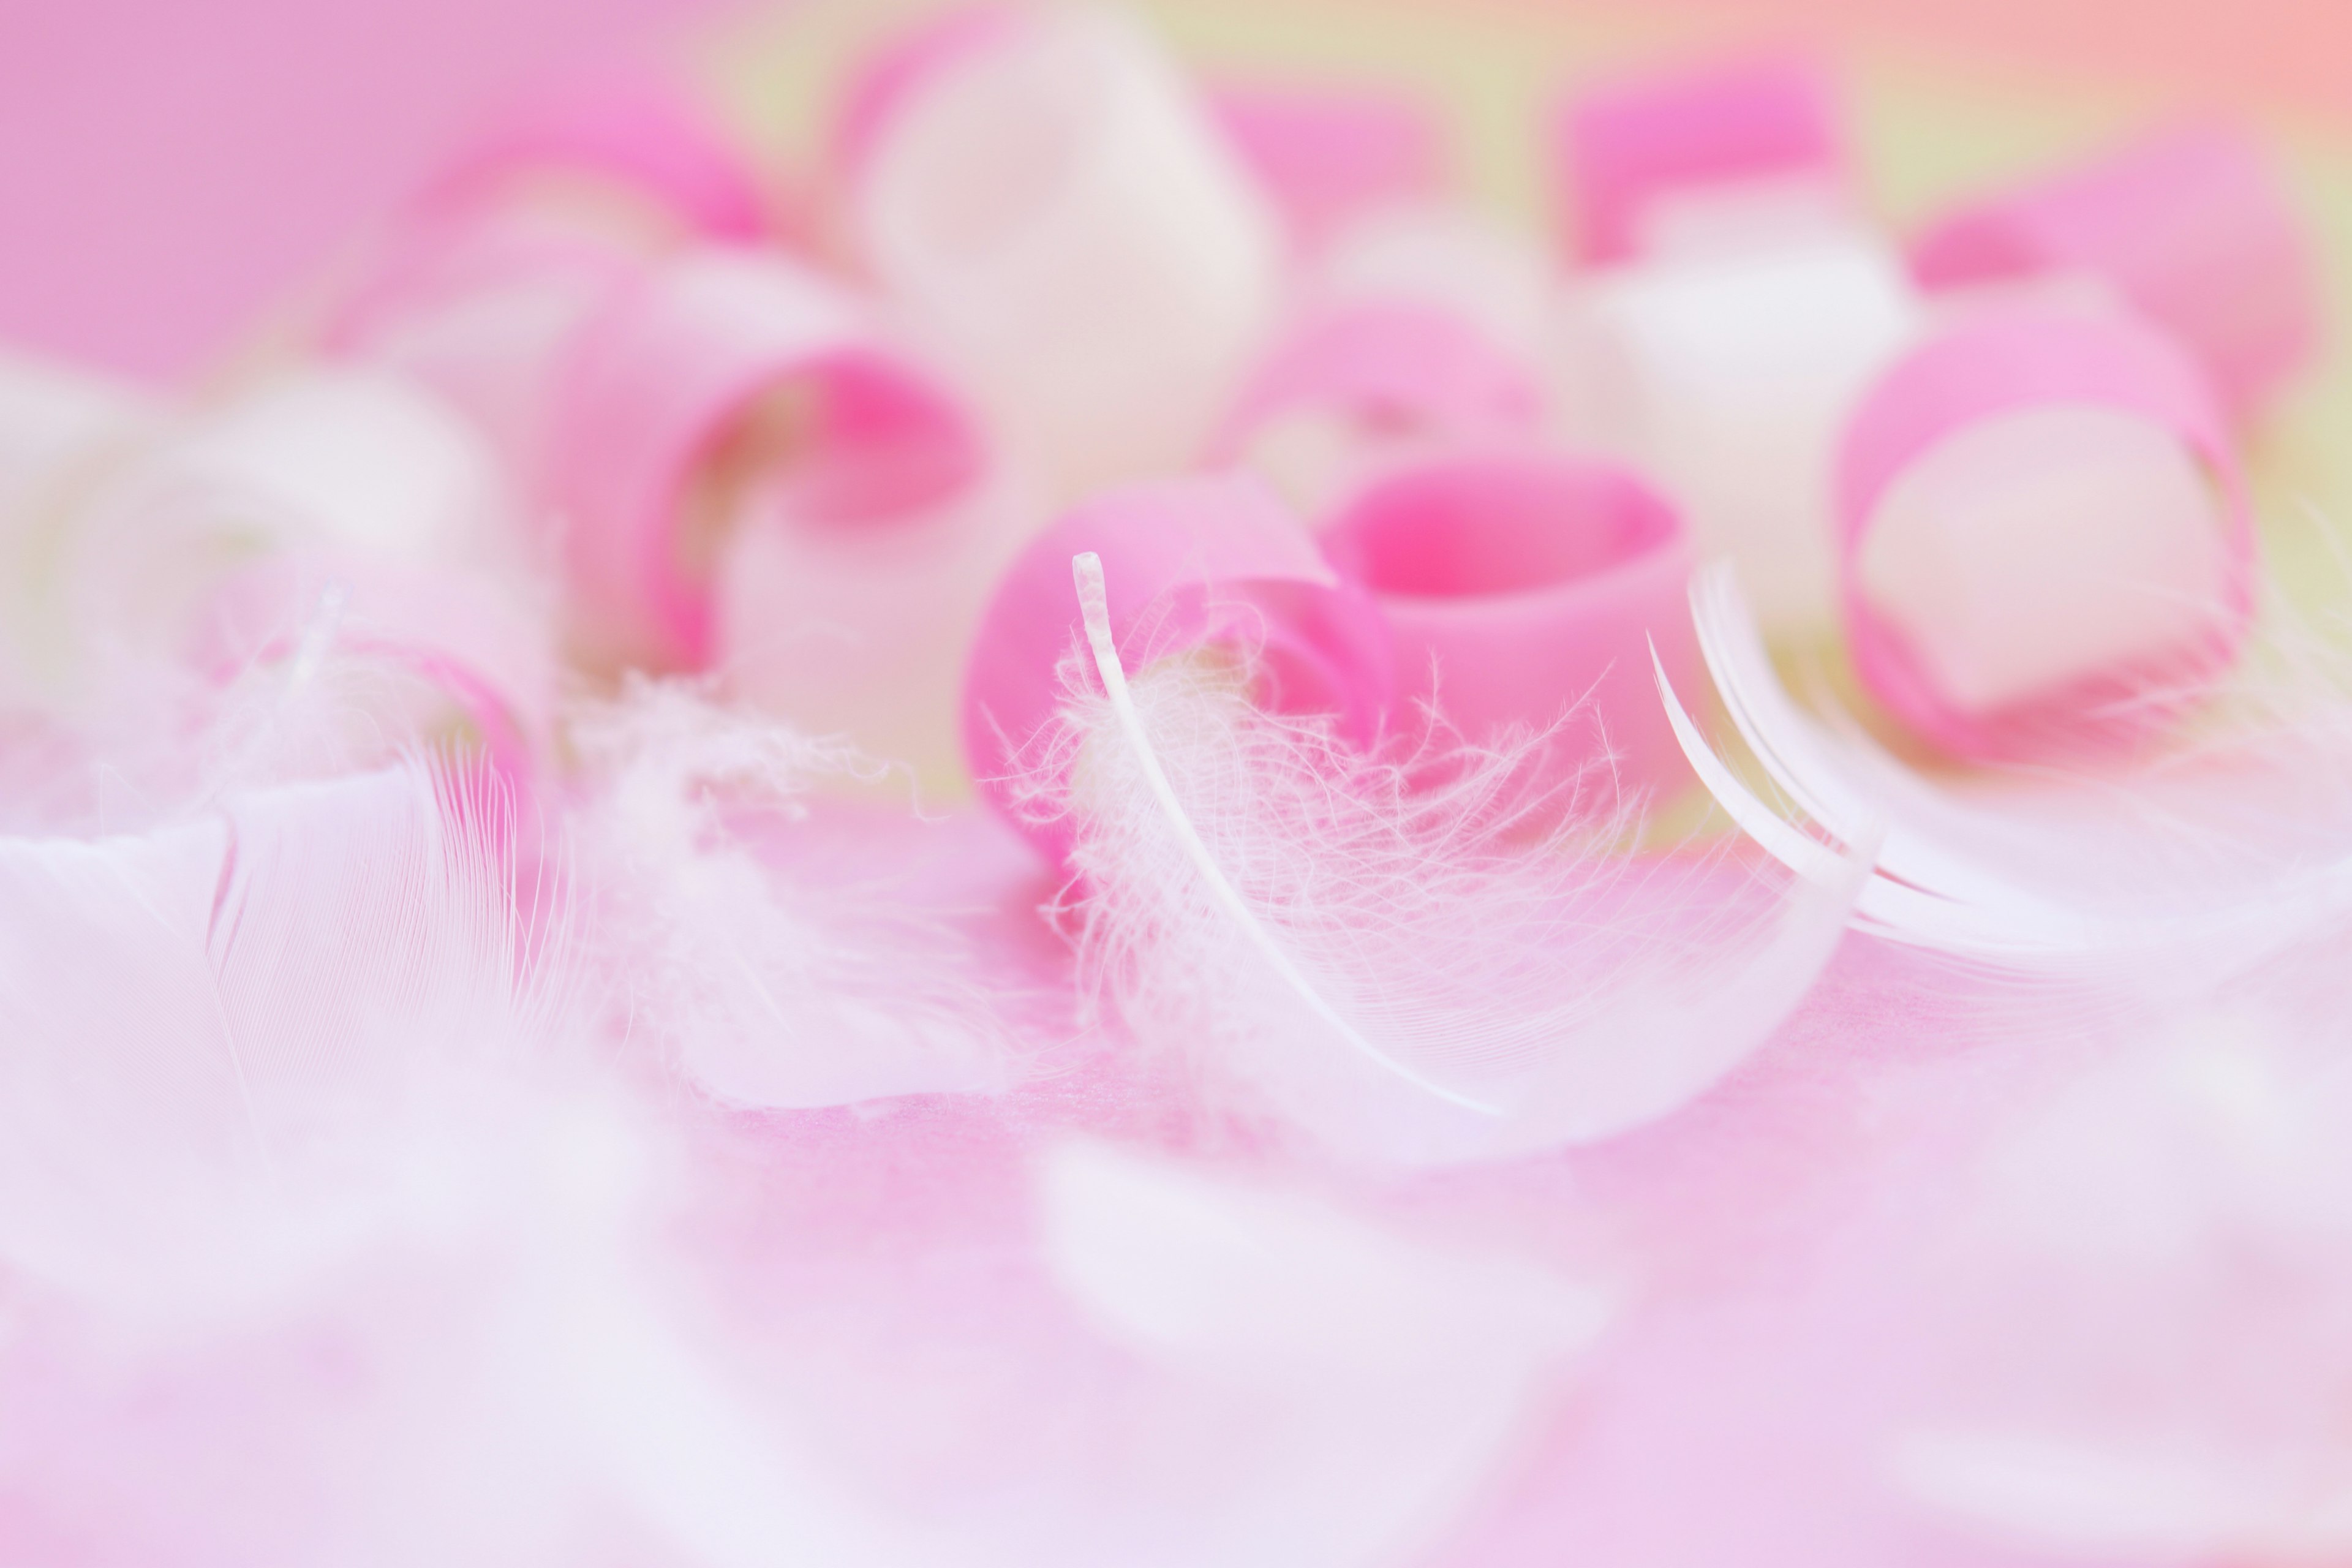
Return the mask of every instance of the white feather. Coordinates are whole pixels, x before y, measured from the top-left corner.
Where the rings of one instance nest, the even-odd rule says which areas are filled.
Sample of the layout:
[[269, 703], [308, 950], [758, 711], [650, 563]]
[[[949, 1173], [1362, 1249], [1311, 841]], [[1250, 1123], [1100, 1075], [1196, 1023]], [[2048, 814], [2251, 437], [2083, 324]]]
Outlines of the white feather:
[[1537, 833], [1530, 825], [1564, 803], [1528, 796], [1517, 752], [1472, 751], [1392, 760], [1355, 752], [1325, 724], [1261, 712], [1232, 673], [1193, 658], [1160, 660], [1130, 684], [1110, 641], [1099, 561], [1079, 555], [1076, 580], [1103, 698], [1076, 688], [1037, 789], [1076, 817], [1082, 963], [1139, 1037], [1181, 1051], [1215, 1082], [1356, 1153], [1412, 1162], [1482, 1158], [1603, 1137], [1663, 1115], [1709, 1087], [1759, 1045], [1803, 994], [1833, 947], [1856, 872], [1824, 850], [1789, 892], [1712, 851], [1633, 857], [1611, 847], [1632, 823], [1618, 802], [1585, 803], [1562, 826]]
[[1857, 928], [1907, 944], [1999, 963], [2047, 967], [2159, 951], [2188, 958], [2200, 978], [2255, 962], [2323, 922], [2352, 913], [2352, 829], [2336, 811], [2303, 821], [2263, 810], [2263, 793], [2279, 785], [2255, 760], [2235, 769], [2209, 754], [2189, 768], [2109, 776], [2012, 777], [1973, 799], [1931, 784], [1885, 755], [1850, 724], [1835, 729], [1802, 711], [1780, 683], [1729, 569], [1717, 566], [1696, 578], [1691, 595], [1703, 653], [1728, 715], [1759, 766], [1811, 831], [1800, 826], [1743, 782], [1706, 742], [1660, 670], [1659, 684], [1685, 752], [1718, 804], [1758, 845], [1784, 864], [1806, 864], [1822, 839], [1850, 847], [1874, 832], [1883, 837], [1854, 910]]
[[551, 975], [528, 959], [530, 935], [511, 895], [499, 803], [454, 777], [413, 762], [378, 773], [253, 793], [137, 837], [0, 839], [0, 1255], [19, 1270], [120, 1307], [223, 1306], [292, 1284], [351, 1233], [378, 1222], [386, 1193], [362, 1180], [420, 1115], [436, 1115], [458, 1078], [497, 1067], [541, 1035], [558, 1000]]

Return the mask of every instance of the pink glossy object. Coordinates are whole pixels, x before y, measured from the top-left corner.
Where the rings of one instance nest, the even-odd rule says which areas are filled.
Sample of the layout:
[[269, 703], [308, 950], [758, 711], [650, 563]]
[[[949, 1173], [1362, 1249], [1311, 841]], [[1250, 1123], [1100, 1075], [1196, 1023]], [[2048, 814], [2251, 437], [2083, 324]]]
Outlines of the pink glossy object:
[[1422, 436], [1466, 438], [1530, 432], [1541, 415], [1542, 394], [1533, 372], [1451, 310], [1406, 302], [1373, 301], [1341, 307], [1310, 319], [1278, 344], [1250, 379], [1208, 448], [1211, 463], [1238, 460], [1253, 439], [1286, 416], [1328, 412], [1376, 429]]
[[1965, 205], [1932, 225], [1912, 247], [1913, 268], [1925, 287], [1947, 289], [2053, 273], [2086, 273], [2104, 280], [2142, 313], [2174, 333], [2200, 359], [2234, 416], [2248, 416], [2318, 349], [2318, 287], [2305, 233], [2259, 150], [2247, 138], [2216, 127], [2189, 127], [2157, 133], [2081, 166]]
[[1425, 106], [1407, 95], [1364, 89], [1313, 89], [1236, 84], [1211, 89], [1211, 105], [1220, 123], [1282, 210], [1297, 243], [1309, 249], [1335, 233], [1354, 216], [1381, 205], [1435, 198], [1447, 184], [1442, 131]]
[[1175, 480], [1118, 490], [1076, 509], [1034, 541], [1000, 584], [986, 612], [968, 665], [962, 707], [966, 762], [988, 799], [1057, 862], [1069, 846], [1067, 824], [1028, 820], [1005, 781], [1034, 755], [1034, 743], [1065, 699], [1060, 668], [1077, 645], [1080, 613], [1071, 578], [1071, 558], [1088, 550], [1101, 556], [1114, 634], [1129, 669], [1192, 648], [1230, 643], [1260, 658], [1268, 683], [1261, 700], [1282, 712], [1335, 713], [1345, 733], [1368, 743], [1377, 732], [1394, 689], [1388, 635], [1370, 597], [1340, 581], [1297, 521], [1257, 481], [1238, 476]]
[[[2126, 745], [2157, 731], [2191, 700], [2194, 687], [2233, 661], [2252, 623], [2256, 543], [2251, 505], [2221, 406], [2197, 364], [2163, 335], [2125, 320], [2020, 310], [1979, 317], [1915, 350], [1877, 382], [1848, 427], [1840, 455], [1836, 489], [1840, 600], [1852, 658], [1864, 682], [1892, 712], [1920, 735], [1953, 755], [1974, 759], [2016, 758], [2072, 748]], [[2218, 493], [2228, 562], [2219, 614], [2166, 653], [2092, 676], [1988, 715], [1964, 711], [1944, 696], [1900, 631], [1878, 616], [1863, 586], [1859, 563], [1878, 502], [1901, 473], [1943, 438], [1979, 420], [2046, 405], [2088, 405], [2143, 417], [2175, 436], [2200, 463]]]
[[1694, 549], [1679, 512], [1632, 472], [1615, 466], [1549, 453], [1459, 455], [1409, 466], [1373, 482], [1341, 509], [1321, 531], [1324, 552], [1342, 574], [1375, 593], [1394, 639], [1400, 700], [1435, 704], [1442, 718], [1475, 744], [1511, 729], [1540, 732], [1583, 705], [1605, 736], [1621, 786], [1674, 791], [1690, 779], [1656, 692], [1651, 646], [1680, 689], [1696, 671], [1696, 649], [1685, 597]]
[[814, 395], [782, 498], [794, 515], [814, 522], [866, 523], [920, 508], [951, 494], [977, 477], [984, 461], [979, 437], [957, 404], [921, 369], [889, 345], [860, 302], [818, 275], [772, 254], [717, 250], [688, 255], [650, 274], [589, 326], [571, 359], [550, 445], [550, 487], [562, 517], [568, 565], [594, 637], [641, 663], [697, 668], [711, 658], [712, 600], [707, 568], [690, 560], [687, 510], [698, 467], [764, 396], [800, 384]]
[[1822, 69], [1802, 58], [1768, 58], [1606, 83], [1577, 92], [1561, 105], [1550, 127], [1552, 168], [1559, 210], [1570, 219], [1574, 250], [1587, 265], [1622, 262], [1637, 254], [1646, 208], [1662, 197], [1709, 186], [1796, 178], [1839, 185], [1846, 182], [1847, 159], [1834, 90]]
[[650, 198], [690, 232], [719, 240], [758, 240], [772, 229], [770, 205], [760, 176], [724, 132], [699, 110], [669, 89], [635, 82], [604, 83], [525, 105], [492, 124], [428, 189], [422, 205], [427, 216], [472, 211], [496, 204], [524, 181], [551, 174], [581, 175], [611, 183]]

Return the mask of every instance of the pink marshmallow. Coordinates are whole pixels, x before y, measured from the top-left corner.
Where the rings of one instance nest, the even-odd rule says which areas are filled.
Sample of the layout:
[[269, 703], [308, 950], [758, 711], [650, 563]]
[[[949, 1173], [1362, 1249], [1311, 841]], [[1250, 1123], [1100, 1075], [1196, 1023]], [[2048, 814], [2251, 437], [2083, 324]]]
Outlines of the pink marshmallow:
[[1950, 289], [2041, 274], [2078, 273], [2102, 279], [2147, 317], [2172, 332], [2199, 357], [2234, 416], [2253, 414], [2318, 349], [2320, 309], [2306, 235], [2256, 146], [2246, 138], [2218, 128], [2189, 127], [2149, 136], [2086, 163], [1964, 205], [1930, 226], [1911, 248], [1914, 270], [1927, 288]]
[[[2237, 655], [2250, 624], [2255, 542], [2248, 500], [2217, 399], [2192, 360], [2158, 333], [2124, 320], [2020, 310], [1975, 316], [1909, 353], [1874, 385], [1848, 428], [1840, 458], [1837, 510], [1841, 597], [1850, 647], [1863, 682], [1911, 729], [1955, 756], [1992, 760], [2129, 744], [2154, 733]], [[1920, 642], [1969, 625], [1969, 615], [1941, 611], [1917, 627], [1897, 626], [1882, 598], [1901, 574], [1865, 570], [1872, 532], [1894, 518], [1947, 534], [1942, 550], [2010, 552], [1997, 567], [2018, 578], [1999, 636], [2027, 641], [1982, 658], [1961, 647], [1928, 652]], [[2057, 450], [2017, 416], [2076, 411], [2120, 415], [2167, 434], [2200, 465], [2215, 495], [2210, 542], [2176, 520], [2177, 465], [2150, 465], [2141, 443], [2074, 427]], [[1949, 468], [1948, 447], [1965, 439], [1978, 444], [1969, 475], [1934, 474], [1944, 498], [1920, 494], [1918, 475]], [[1964, 599], [1984, 563], [1968, 561], [1943, 570], [1945, 596]], [[2071, 516], [2091, 541], [2048, 538], [2052, 517]], [[2086, 597], [2074, 586], [2105, 572], [2111, 590]], [[2183, 584], [2198, 581], [2203, 559], [2208, 593], [2182, 603]], [[2082, 509], [2121, 505], [2132, 517], [2087, 516]], [[2038, 457], [2038, 470], [2011, 461], [2020, 445]], [[2002, 420], [2010, 429], [1985, 447], [1984, 431]]]
[[[1400, 700], [1430, 702], [1472, 742], [1492, 742], [1508, 729], [1539, 732], [1581, 707], [1598, 721], [1622, 786], [1673, 790], [1690, 777], [1655, 690], [1652, 646], [1679, 689], [1694, 679], [1697, 653], [1685, 596], [1694, 552], [1680, 514], [1630, 470], [1589, 460], [1531, 452], [1444, 457], [1399, 469], [1368, 486], [1327, 523], [1320, 539], [1338, 569], [1375, 594], [1393, 635]], [[1583, 747], [1560, 745], [1547, 765], [1589, 762]]]
[[719, 129], [696, 107], [669, 89], [637, 82], [603, 84], [526, 104], [495, 123], [455, 161], [426, 193], [424, 206], [429, 216], [480, 209], [530, 176], [573, 173], [605, 180], [652, 199], [689, 231], [716, 240], [761, 239], [774, 226], [760, 176]]
[[[556, 680], [543, 630], [486, 580], [462, 574], [421, 572], [394, 564], [316, 552], [267, 558], [226, 578], [199, 616], [190, 652], [224, 681], [249, 667], [278, 664], [299, 654], [300, 630], [334, 584], [351, 595], [334, 630], [335, 649], [421, 680], [468, 722], [492, 772], [520, 795], [529, 790], [551, 730]], [[397, 739], [410, 744], [430, 738], [412, 733]]]
[[701, 462], [767, 395], [799, 385], [814, 392], [809, 427], [787, 459], [797, 465], [786, 493], [802, 516], [845, 523], [865, 522], [931, 505], [976, 479], [983, 462], [979, 436], [953, 400], [922, 370], [890, 346], [858, 301], [825, 279], [775, 256], [716, 250], [688, 256], [650, 275], [590, 327], [572, 356], [551, 440], [551, 482], [563, 521], [567, 559], [592, 639], [625, 658], [664, 666], [700, 667], [711, 657], [711, 586], [688, 535], [689, 489]]
[[1581, 90], [1562, 103], [1550, 127], [1552, 173], [1561, 212], [1571, 221], [1575, 252], [1589, 265], [1624, 262], [1643, 253], [1644, 231], [1659, 202], [1696, 191], [1802, 184], [1842, 193], [1850, 181], [1834, 91], [1822, 70], [1801, 58], [1770, 58], [1620, 79]]
[[1406, 95], [1363, 89], [1319, 89], [1230, 85], [1212, 89], [1211, 105], [1217, 119], [1276, 201], [1301, 248], [1313, 248], [1362, 213], [1381, 206], [1436, 198], [1447, 184], [1442, 130], [1423, 105]]
[[829, 151], [835, 178], [854, 181], [897, 115], [940, 75], [997, 41], [1017, 32], [1022, 23], [1019, 9], [1010, 5], [982, 4], [953, 8], [926, 18], [884, 39], [852, 75], [834, 113]]

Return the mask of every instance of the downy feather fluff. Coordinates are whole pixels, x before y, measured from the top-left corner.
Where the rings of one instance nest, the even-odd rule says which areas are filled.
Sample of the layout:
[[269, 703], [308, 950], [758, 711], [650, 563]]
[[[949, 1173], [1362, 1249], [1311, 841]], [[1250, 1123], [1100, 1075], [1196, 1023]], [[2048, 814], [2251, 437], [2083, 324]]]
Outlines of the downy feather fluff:
[[704, 1090], [724, 1101], [761, 1107], [814, 1107], [910, 1093], [983, 1089], [1005, 1081], [1013, 1053], [1002, 1006], [1012, 989], [979, 962], [946, 911], [928, 911], [894, 894], [886, 878], [827, 879], [793, 863], [792, 839], [824, 782], [873, 778], [885, 771], [845, 745], [715, 706], [688, 686], [636, 682], [620, 702], [584, 713], [572, 731], [596, 781], [581, 817], [583, 846], [599, 886], [600, 930], [626, 984], [625, 1028], [656, 1041]]

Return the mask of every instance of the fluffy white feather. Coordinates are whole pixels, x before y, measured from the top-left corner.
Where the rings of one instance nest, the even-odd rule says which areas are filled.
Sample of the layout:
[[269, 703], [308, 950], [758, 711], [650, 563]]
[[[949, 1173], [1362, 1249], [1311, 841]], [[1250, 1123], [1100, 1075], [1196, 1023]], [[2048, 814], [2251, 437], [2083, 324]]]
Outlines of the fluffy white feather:
[[236, 796], [139, 837], [0, 839], [0, 1253], [16, 1268], [121, 1308], [198, 1310], [212, 1297], [268, 1295], [341, 1245], [337, 1237], [381, 1220], [383, 1158], [405, 1159], [399, 1136], [440, 1111], [455, 1082], [503, 1063], [541, 1036], [561, 995], [551, 973], [529, 961], [530, 935], [511, 888], [502, 804], [460, 776], [414, 761], [383, 772]]
[[1077, 681], [1040, 792], [1075, 817], [1082, 964], [1134, 1033], [1188, 1057], [1210, 1081], [1357, 1154], [1411, 1162], [1484, 1158], [1603, 1137], [1666, 1113], [1718, 1080], [1768, 1037], [1825, 963], [1843, 923], [1855, 870], [1824, 850], [1790, 886], [1775, 884], [1711, 849], [1633, 857], [1611, 849], [1633, 823], [1616, 800], [1530, 798], [1517, 752], [1470, 750], [1395, 758], [1360, 753], [1320, 721], [1274, 717], [1250, 702], [1244, 673], [1202, 657], [1160, 659], [1129, 683], [1111, 641], [1098, 560], [1082, 554], [1075, 568], [1100, 697]]

